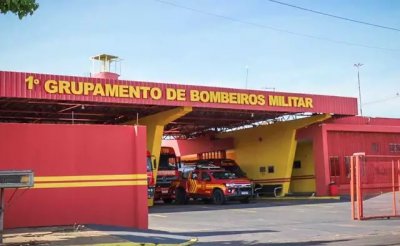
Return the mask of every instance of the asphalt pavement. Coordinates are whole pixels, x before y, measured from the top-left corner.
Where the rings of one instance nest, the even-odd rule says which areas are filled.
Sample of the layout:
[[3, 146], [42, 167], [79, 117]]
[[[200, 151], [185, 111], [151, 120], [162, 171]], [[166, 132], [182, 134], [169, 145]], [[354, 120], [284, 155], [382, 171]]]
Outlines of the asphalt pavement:
[[[350, 216], [351, 210], [349, 201], [345, 199], [297, 199], [293, 200], [279, 199], [252, 200], [249, 204], [241, 204], [237, 202], [229, 202], [224, 205], [203, 204], [199, 201], [191, 201], [188, 205], [157, 204], [149, 209], [149, 230], [138, 230], [129, 228], [99, 225], [76, 225], [71, 227], [37, 228], [16, 229], [6, 231], [5, 238], [6, 245], [100, 245], [105, 246], [118, 245], [131, 246], [152, 243], [145, 245], [178, 244], [184, 244], [195, 237], [198, 241], [195, 245], [290, 245], [400, 245], [400, 219], [380, 219], [361, 221], [353, 221]], [[377, 201], [378, 207], [372, 207], [377, 213], [388, 203], [380, 197]]]
[[195, 237], [200, 241], [195, 245], [400, 245], [400, 219], [385, 219], [361, 221], [353, 221], [350, 215], [351, 209], [349, 200], [307, 200], [260, 200], [254, 201], [249, 204], [241, 204], [233, 202], [221, 206], [213, 205], [204, 205], [199, 202], [186, 205], [157, 205], [150, 209], [149, 220], [150, 229], [182, 236]]

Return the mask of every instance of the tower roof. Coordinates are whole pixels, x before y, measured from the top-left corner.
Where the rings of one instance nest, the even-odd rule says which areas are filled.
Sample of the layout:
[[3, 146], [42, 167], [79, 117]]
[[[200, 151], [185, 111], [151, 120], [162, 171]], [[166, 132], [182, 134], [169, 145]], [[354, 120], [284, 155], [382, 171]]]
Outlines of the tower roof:
[[105, 54], [100, 54], [92, 57], [90, 58], [94, 60], [105, 61], [116, 60], [120, 58], [117, 56]]

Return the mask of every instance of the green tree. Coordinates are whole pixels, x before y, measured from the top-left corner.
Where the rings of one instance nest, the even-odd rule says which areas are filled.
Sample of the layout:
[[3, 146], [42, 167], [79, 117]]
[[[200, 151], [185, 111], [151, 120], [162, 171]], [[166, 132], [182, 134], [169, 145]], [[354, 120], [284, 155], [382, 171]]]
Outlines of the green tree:
[[36, 0], [0, 0], [0, 13], [5, 14], [10, 11], [11, 12], [17, 15], [18, 15], [19, 19], [21, 19], [29, 14], [30, 15], [32, 15], [35, 10], [40, 6], [36, 2]]

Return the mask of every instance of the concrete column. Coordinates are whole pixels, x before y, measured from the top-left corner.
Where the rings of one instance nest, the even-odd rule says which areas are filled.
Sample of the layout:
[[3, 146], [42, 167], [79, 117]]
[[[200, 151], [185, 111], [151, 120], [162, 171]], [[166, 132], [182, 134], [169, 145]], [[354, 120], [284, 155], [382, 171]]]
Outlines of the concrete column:
[[[165, 111], [144, 117], [139, 119], [139, 124], [147, 126], [147, 149], [150, 153], [156, 157], [157, 165], [157, 169], [153, 171], [154, 179], [157, 180], [157, 172], [161, 147], [161, 143], [164, 129], [164, 126], [177, 119], [183, 116], [192, 111], [192, 107], [179, 107], [166, 111]], [[138, 122], [134, 121], [127, 122], [124, 124], [135, 124]], [[153, 201], [148, 201], [149, 206], [153, 206]]]

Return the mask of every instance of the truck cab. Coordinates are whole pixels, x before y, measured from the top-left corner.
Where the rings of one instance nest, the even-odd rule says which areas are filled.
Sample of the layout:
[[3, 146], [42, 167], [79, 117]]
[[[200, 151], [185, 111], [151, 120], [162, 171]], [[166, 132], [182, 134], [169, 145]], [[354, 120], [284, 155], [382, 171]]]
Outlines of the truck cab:
[[174, 199], [173, 195], [170, 191], [171, 186], [172, 182], [178, 179], [179, 175], [179, 164], [178, 159], [173, 148], [171, 147], [161, 147], [157, 177], [155, 189], [154, 200], [162, 200], [166, 203], [171, 203]]
[[219, 205], [223, 204], [228, 200], [237, 200], [243, 203], [248, 203], [253, 194], [253, 185], [249, 179], [242, 177], [237, 177], [236, 174], [221, 168], [214, 166], [216, 167], [199, 167], [192, 171], [190, 171], [188, 175], [182, 175], [174, 184], [172, 188], [174, 188], [175, 200], [177, 204], [182, 204], [186, 203], [188, 199], [192, 198], [195, 199], [199, 198], [207, 203], [212, 202]]
[[155, 188], [155, 184], [154, 175], [153, 171], [154, 171], [156, 167], [156, 163], [155, 158], [152, 157], [150, 152], [148, 150], [147, 152], [146, 161], [147, 171], [147, 175], [148, 193], [148, 200], [152, 200], [154, 198]]

